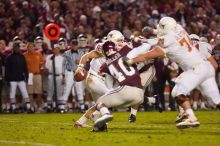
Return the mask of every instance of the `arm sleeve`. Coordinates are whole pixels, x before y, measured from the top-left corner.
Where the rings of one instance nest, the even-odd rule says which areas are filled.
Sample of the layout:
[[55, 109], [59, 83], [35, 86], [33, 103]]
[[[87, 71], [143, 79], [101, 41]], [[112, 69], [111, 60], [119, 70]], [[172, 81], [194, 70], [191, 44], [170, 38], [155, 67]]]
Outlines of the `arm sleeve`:
[[140, 46], [135, 48], [128, 53], [127, 56], [129, 59], [137, 57], [139, 55], [143, 54], [149, 50], [150, 50], [151, 47], [152, 46], [146, 43], [144, 43]]
[[49, 69], [50, 64], [49, 66], [49, 64], [51, 56], [50, 54], [49, 56], [47, 56], [45, 64], [45, 68], [48, 69]]
[[22, 54], [24, 65], [24, 70], [25, 80], [28, 81], [28, 76], [29, 78], [28, 71], [27, 64], [24, 56]]
[[200, 45], [201, 45], [199, 50], [200, 50], [201, 53], [207, 58], [209, 58], [211, 55], [209, 51], [209, 44], [205, 43], [201, 43]]

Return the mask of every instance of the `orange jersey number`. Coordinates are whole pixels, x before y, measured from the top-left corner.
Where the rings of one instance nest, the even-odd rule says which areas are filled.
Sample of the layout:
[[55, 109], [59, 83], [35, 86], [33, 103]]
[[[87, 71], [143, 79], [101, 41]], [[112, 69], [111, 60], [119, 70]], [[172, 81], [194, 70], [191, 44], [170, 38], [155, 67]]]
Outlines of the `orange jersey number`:
[[189, 37], [188, 36], [183, 38], [179, 41], [179, 42], [181, 46], [187, 46], [188, 47], [188, 51], [191, 52], [192, 50], [192, 46], [191, 48], [192, 44], [191, 46], [191, 41]]

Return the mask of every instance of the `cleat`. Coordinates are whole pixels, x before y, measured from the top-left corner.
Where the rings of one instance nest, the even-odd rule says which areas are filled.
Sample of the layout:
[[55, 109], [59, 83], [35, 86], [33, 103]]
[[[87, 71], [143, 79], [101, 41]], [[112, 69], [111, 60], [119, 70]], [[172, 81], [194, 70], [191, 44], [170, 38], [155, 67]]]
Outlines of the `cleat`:
[[30, 107], [30, 109], [27, 109], [27, 113], [29, 114], [34, 113], [34, 109], [33, 111]]
[[199, 109], [198, 108], [197, 102], [193, 102], [193, 109], [195, 110]]
[[136, 116], [132, 114], [131, 114], [129, 118], [128, 117], [128, 121], [131, 123], [134, 123], [136, 120]]
[[179, 113], [177, 117], [176, 118], [176, 123], [179, 123], [187, 119], [188, 117], [186, 113], [185, 112], [183, 113]]
[[94, 126], [95, 127], [96, 127], [100, 128], [108, 122], [110, 122], [113, 118], [113, 116], [109, 114], [105, 114], [107, 115], [104, 115], [100, 118], [95, 121]]
[[12, 110], [12, 112], [10, 113], [17, 114], [19, 113], [19, 109], [15, 108], [17, 109]]
[[62, 114], [66, 113], [65, 112], [65, 110], [64, 109], [60, 109], [59, 113], [60, 112]]
[[95, 126], [93, 127], [92, 132], [107, 132], [107, 124], [104, 124], [103, 126], [99, 128]]
[[186, 120], [177, 124], [176, 125], [177, 128], [182, 129], [193, 127], [199, 127], [200, 126], [200, 122], [196, 120], [194, 120], [186, 119]]

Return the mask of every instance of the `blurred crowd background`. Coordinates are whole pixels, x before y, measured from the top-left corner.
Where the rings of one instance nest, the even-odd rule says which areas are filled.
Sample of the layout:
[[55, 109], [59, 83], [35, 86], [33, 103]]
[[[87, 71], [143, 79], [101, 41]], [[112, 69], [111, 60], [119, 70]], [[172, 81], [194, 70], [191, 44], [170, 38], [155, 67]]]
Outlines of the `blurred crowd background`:
[[[170, 16], [176, 19], [178, 23], [182, 25], [187, 31], [190, 34], [194, 33], [201, 37], [206, 41], [209, 42], [216, 51], [215, 55], [217, 60], [219, 61], [220, 55], [220, 49], [218, 44], [220, 39], [220, 9], [220, 0], [0, 0], [0, 50], [3, 55], [1, 58], [3, 69], [7, 60], [7, 56], [16, 49], [16, 43], [18, 43], [23, 53], [28, 52], [28, 49], [34, 48], [35, 51], [40, 51], [42, 56], [39, 70], [35, 74], [41, 74], [43, 87], [46, 84], [44, 70], [48, 55], [55, 52], [51, 51], [55, 48], [60, 49], [60, 54], [74, 47], [86, 47], [87, 51], [92, 49], [97, 38], [102, 39], [110, 31], [115, 29], [121, 31], [127, 40], [133, 35], [137, 36], [142, 34], [141, 30], [145, 26], [156, 27], [161, 17]], [[6, 87], [10, 81], [5, 78], [5, 73], [2, 73], [1, 79], [3, 92], [2, 101], [2, 110], [5, 112], [18, 112], [13, 110], [18, 108], [16, 107], [23, 107], [16, 103], [23, 103], [17, 99], [17, 101], [11, 100], [11, 89], [6, 89]], [[50, 23], [57, 23], [61, 28], [61, 35], [60, 39], [54, 42], [49, 41], [45, 36], [43, 32], [45, 26]], [[32, 109], [28, 112], [35, 112], [36, 108], [40, 108], [42, 103], [46, 102], [48, 88], [41, 91], [39, 98], [43, 98], [36, 101], [35, 109]], [[164, 67], [157, 74], [159, 79], [163, 77], [163, 85], [158, 92], [164, 93], [167, 77], [160, 75], [165, 69], [168, 61], [160, 60]], [[70, 99], [70, 108], [76, 107], [75, 100]], [[25, 56], [27, 66], [29, 64], [27, 71], [30, 73], [31, 64]], [[80, 45], [80, 39], [86, 39], [86, 45]], [[175, 110], [174, 104], [167, 109]], [[32, 99], [26, 103], [32, 102], [30, 107], [34, 106]], [[12, 103], [17, 105], [12, 108]], [[54, 46], [57, 42], [60, 46]], [[161, 68], [161, 65], [155, 65], [157, 66]], [[45, 108], [44, 104], [41, 108]]]
[[8, 43], [17, 35], [23, 40], [32, 40], [39, 35], [43, 36], [42, 32], [46, 25], [51, 22], [55, 22], [61, 26], [62, 36], [69, 41], [73, 38], [82, 33], [86, 34], [89, 40], [89, 44], [93, 42], [94, 38], [99, 38], [104, 36], [111, 30], [116, 29], [122, 31], [127, 38], [133, 33], [140, 34], [143, 27], [147, 25], [150, 26], [155, 27], [162, 16], [172, 16], [187, 30], [189, 34], [194, 33], [200, 36], [207, 37], [209, 40], [215, 37], [220, 30], [220, 1], [216, 0], [105, 0], [107, 1], [99, 0], [26, 0], [0, 0], [0, 24], [1, 28], [0, 33], [0, 39], [4, 39]]

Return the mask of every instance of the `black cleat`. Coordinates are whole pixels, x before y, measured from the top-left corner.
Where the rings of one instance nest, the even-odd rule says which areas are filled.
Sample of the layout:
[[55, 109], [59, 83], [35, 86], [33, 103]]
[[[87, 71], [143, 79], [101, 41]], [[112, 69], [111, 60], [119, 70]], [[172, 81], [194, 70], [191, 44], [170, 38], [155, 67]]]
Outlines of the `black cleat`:
[[19, 109], [16, 108], [16, 109], [11, 110], [11, 113], [14, 114], [18, 114], [19, 113]]
[[136, 120], [136, 116], [132, 114], [131, 114], [129, 118], [128, 117], [128, 121], [131, 123], [134, 123]]
[[104, 125], [100, 127], [96, 126], [94, 126], [92, 132], [107, 132], [107, 124], [104, 124]]
[[30, 114], [34, 113], [34, 109], [33, 111], [30, 107], [28, 110], [27, 108], [27, 113]]

